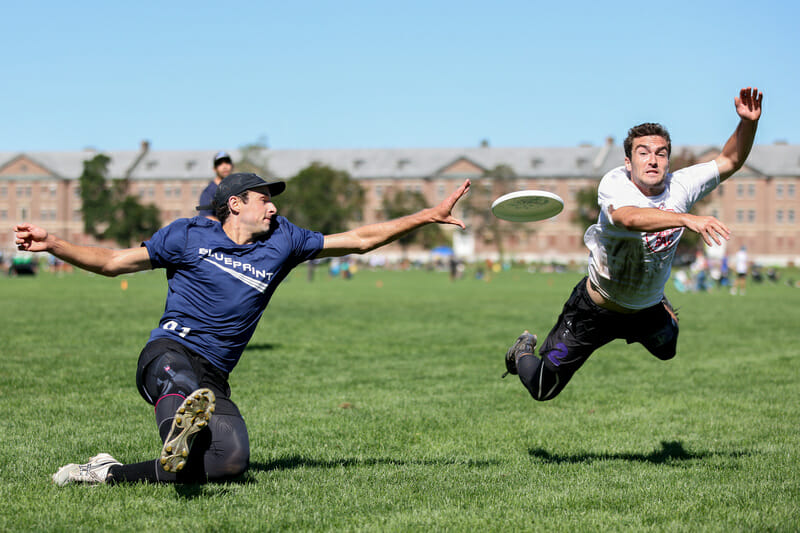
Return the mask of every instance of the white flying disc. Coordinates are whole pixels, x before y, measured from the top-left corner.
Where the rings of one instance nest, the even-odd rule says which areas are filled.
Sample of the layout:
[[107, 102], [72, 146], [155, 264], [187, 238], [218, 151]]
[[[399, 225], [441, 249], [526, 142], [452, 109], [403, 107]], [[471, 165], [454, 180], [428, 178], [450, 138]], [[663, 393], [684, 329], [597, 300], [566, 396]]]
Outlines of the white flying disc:
[[547, 191], [535, 190], [524, 190], [506, 194], [496, 199], [491, 206], [492, 213], [498, 218], [514, 222], [527, 222], [538, 221], [553, 217], [563, 210], [564, 202], [558, 195]]

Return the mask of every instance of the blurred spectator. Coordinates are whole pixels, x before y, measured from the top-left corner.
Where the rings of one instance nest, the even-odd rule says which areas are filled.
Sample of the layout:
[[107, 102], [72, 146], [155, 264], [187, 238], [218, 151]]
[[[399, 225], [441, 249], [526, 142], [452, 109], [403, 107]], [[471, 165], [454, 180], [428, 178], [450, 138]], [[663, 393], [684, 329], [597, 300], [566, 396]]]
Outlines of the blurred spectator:
[[744, 295], [746, 290], [746, 284], [749, 266], [748, 261], [748, 257], [746, 247], [742, 246], [735, 256], [735, 262], [736, 278], [734, 282], [734, 285], [731, 289], [731, 295], [740, 294]]
[[[211, 204], [218, 187], [219, 183], [233, 171], [234, 165], [231, 157], [227, 152], [221, 151], [214, 156], [213, 165], [215, 175], [201, 194], [199, 200], [199, 205], [203, 206]], [[199, 210], [199, 216], [203, 216], [216, 221], [217, 219], [212, 210]]]

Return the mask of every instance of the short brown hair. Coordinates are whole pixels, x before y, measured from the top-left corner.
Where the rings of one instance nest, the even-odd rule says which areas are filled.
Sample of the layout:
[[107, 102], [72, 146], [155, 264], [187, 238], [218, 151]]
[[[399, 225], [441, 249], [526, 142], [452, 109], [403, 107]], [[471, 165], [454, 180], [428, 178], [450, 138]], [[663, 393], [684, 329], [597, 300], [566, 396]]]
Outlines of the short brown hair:
[[[223, 205], [216, 206], [214, 214], [221, 224], [224, 224], [227, 219], [231, 215], [230, 209], [226, 201]], [[245, 190], [240, 195], [236, 195], [244, 204], [248, 203], [249, 195], [249, 191]]]
[[635, 138], [650, 136], [659, 136], [664, 138], [667, 142], [668, 157], [671, 153], [671, 141], [670, 136], [666, 128], [660, 124], [656, 123], [643, 123], [629, 129], [627, 137], [624, 142], [624, 150], [626, 158], [631, 158], [633, 142]]

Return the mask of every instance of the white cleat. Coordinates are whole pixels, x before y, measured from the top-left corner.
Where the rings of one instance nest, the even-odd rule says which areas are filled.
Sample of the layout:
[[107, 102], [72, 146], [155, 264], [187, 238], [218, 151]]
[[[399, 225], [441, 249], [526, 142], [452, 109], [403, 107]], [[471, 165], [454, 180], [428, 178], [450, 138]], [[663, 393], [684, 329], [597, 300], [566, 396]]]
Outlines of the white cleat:
[[110, 467], [116, 465], [122, 464], [107, 453], [101, 453], [91, 458], [87, 464], [69, 464], [62, 467], [52, 476], [54, 483], [59, 486], [63, 486], [70, 483], [87, 483], [94, 484], [105, 483]]
[[207, 425], [215, 409], [215, 396], [210, 389], [204, 388], [196, 390], [190, 394], [176, 411], [170, 431], [164, 443], [159, 461], [165, 471], [170, 472], [177, 472], [183, 469], [188, 457], [193, 436]]

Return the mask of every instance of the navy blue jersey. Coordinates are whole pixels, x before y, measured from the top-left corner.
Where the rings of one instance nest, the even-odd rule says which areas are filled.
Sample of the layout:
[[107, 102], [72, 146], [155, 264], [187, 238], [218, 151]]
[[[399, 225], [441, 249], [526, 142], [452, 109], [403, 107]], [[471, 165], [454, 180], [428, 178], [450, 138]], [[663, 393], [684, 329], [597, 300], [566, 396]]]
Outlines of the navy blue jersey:
[[[211, 205], [214, 196], [218, 188], [218, 185], [213, 179], [202, 192], [199, 198], [199, 206]], [[198, 214], [201, 216], [215, 216], [214, 210], [200, 210]]]
[[324, 238], [321, 233], [299, 228], [280, 215], [275, 222], [273, 231], [267, 239], [253, 243], [241, 245], [235, 243], [225, 234], [220, 223], [201, 217], [179, 219], [158, 231], [145, 244], [153, 268], [167, 268], [168, 291], [164, 313], [158, 327], [151, 332], [150, 340], [169, 338], [180, 342], [209, 360], [214, 365], [228, 373], [233, 369], [254, 332], [264, 310], [278, 285], [295, 266], [317, 255], [323, 247]]

